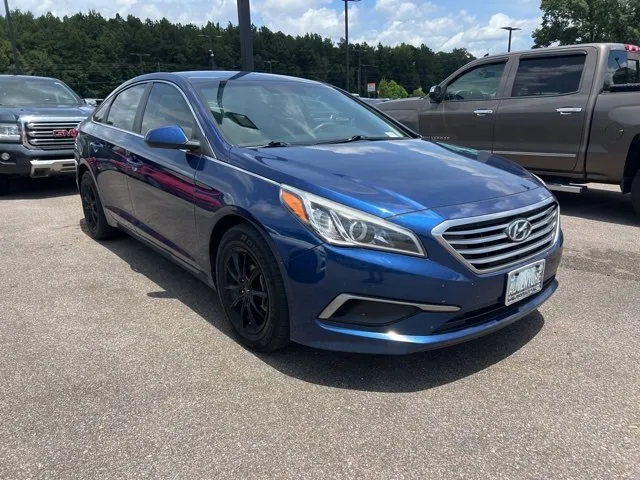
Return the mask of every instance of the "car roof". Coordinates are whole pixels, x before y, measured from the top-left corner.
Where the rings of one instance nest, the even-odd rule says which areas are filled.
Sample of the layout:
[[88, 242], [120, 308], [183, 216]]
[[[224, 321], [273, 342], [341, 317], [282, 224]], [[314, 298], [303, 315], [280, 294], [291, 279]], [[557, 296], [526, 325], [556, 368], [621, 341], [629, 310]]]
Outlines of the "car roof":
[[236, 71], [228, 71], [210, 70], [208, 71], [195, 71], [173, 72], [169, 73], [163, 72], [152, 73], [139, 76], [128, 81], [126, 84], [142, 81], [161, 80], [172, 80], [181, 83], [185, 81], [193, 84], [211, 81], [263, 81], [288, 82], [314, 84], [320, 84], [321, 82], [296, 77], [258, 72]]
[[483, 60], [495, 57], [502, 57], [530, 53], [553, 52], [568, 50], [575, 50], [576, 48], [589, 47], [601, 48], [610, 47], [624, 50], [625, 48], [624, 44], [618, 43], [587, 43], [583, 44], [578, 44], [558, 46], [548, 47], [542, 47], [525, 50], [514, 51], [507, 53], [500, 53], [478, 58], [477, 60]]
[[29, 79], [48, 80], [61, 82], [57, 79], [56, 78], [39, 76], [25, 75], [24, 75], [1, 74], [0, 75], [0, 79], [6, 78], [21, 79]]

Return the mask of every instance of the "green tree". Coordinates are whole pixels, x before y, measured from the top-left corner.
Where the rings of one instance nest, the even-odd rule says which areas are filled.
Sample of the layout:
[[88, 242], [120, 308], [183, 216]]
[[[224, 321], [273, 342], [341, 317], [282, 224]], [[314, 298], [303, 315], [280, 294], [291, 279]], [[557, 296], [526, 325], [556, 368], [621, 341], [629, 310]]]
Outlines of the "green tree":
[[384, 98], [398, 99], [399, 98], [407, 98], [408, 94], [406, 90], [400, 85], [393, 80], [382, 79], [379, 84], [378, 89], [378, 96]]
[[541, 7], [543, 18], [541, 27], [533, 32], [533, 36], [536, 47], [544, 47], [556, 43], [563, 45], [592, 42], [610, 42], [637, 43], [639, 38], [638, 22], [640, 11], [640, 2], [636, 0], [541, 0]]
[[422, 87], [417, 87], [419, 88], [414, 89], [411, 95], [413, 97], [422, 97], [425, 95], [423, 90]]

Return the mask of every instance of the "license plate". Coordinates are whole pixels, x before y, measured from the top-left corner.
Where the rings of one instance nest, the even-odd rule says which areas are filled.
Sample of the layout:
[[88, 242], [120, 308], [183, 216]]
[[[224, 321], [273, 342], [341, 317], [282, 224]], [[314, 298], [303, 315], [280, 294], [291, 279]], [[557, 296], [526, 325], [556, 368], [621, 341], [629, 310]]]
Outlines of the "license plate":
[[511, 305], [539, 292], [542, 290], [544, 280], [545, 260], [541, 260], [533, 264], [528, 265], [508, 273], [505, 301], [505, 305]]

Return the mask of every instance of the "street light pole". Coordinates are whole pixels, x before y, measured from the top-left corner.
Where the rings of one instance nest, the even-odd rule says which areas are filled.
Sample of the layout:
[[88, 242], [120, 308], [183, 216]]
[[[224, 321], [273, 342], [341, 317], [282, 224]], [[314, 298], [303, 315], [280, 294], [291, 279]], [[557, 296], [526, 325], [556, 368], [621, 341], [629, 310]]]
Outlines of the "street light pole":
[[521, 28], [513, 27], [509, 26], [507, 27], [501, 27], [501, 29], [506, 30], [509, 32], [508, 43], [508, 52], [512, 51], [511, 50], [512, 32], [521, 30]]
[[4, 4], [6, 12], [6, 16], [8, 31], [10, 38], [12, 52], [14, 59], [14, 64], [15, 74], [21, 74], [21, 68], [17, 49], [15, 36], [12, 23], [10, 9], [9, 10], [8, 0], [4, 0]]
[[346, 56], [346, 69], [345, 90], [349, 93], [350, 72], [349, 61], [349, 43], [348, 20], [348, 2], [355, 2], [361, 0], [343, 0], [345, 4], [345, 34]]
[[209, 39], [210, 46], [209, 51], [211, 63], [211, 70], [216, 70], [216, 66], [214, 56], [214, 38], [220, 38], [223, 36], [219, 35], [199, 34], [199, 37], [203, 37]]
[[252, 28], [250, 14], [250, 7], [249, 0], [237, 0], [238, 18], [239, 22], [240, 34], [241, 58], [242, 69], [245, 71], [253, 71], [254, 69], [253, 47], [252, 38]]

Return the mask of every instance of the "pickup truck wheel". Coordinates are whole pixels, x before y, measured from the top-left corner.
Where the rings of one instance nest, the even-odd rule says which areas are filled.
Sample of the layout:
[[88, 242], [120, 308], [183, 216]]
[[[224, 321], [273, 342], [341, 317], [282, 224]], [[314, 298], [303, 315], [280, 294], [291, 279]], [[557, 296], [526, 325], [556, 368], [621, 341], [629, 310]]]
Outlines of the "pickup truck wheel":
[[268, 245], [257, 231], [248, 225], [238, 225], [227, 231], [222, 238], [216, 258], [216, 283], [220, 301], [234, 331], [241, 342], [253, 349], [264, 352], [272, 352], [286, 346], [289, 341], [289, 319], [286, 295], [282, 279], [277, 262]]
[[115, 230], [108, 225], [98, 193], [94, 182], [88, 170], [82, 177], [80, 185], [80, 194], [87, 230], [90, 236], [96, 240], [103, 240], [112, 236]]
[[0, 173], [0, 196], [4, 195], [8, 195], [10, 191], [10, 180], [8, 175], [1, 175]]
[[631, 194], [632, 204], [637, 215], [640, 215], [640, 170], [636, 175], [634, 181], [632, 185]]

